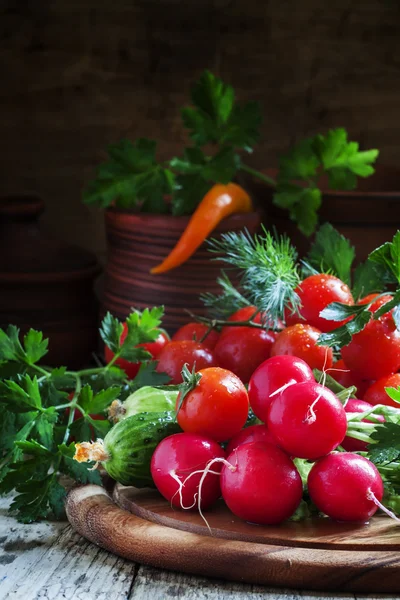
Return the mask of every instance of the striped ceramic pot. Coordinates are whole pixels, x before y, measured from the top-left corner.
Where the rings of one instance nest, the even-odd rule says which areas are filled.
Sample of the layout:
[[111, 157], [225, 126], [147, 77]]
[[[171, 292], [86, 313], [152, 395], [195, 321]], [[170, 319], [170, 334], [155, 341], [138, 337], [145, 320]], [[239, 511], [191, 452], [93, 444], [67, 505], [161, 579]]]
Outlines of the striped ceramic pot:
[[[105, 273], [102, 312], [109, 311], [118, 318], [123, 319], [131, 312], [132, 308], [141, 310], [150, 306], [164, 305], [165, 311], [164, 326], [171, 335], [181, 326], [190, 320], [186, 309], [202, 316], [206, 312], [198, 296], [204, 292], [219, 293], [216, 281], [222, 266], [221, 262], [212, 260], [206, 244], [202, 244], [192, 257], [184, 264], [164, 274], [152, 275], [150, 269], [160, 263], [170, 252], [180, 237], [188, 222], [190, 217], [175, 217], [166, 215], [137, 214], [124, 210], [111, 208], [106, 211], [106, 226], [108, 249], [108, 256]], [[233, 215], [224, 219], [213, 233], [211, 237], [217, 237], [222, 233], [246, 229], [251, 233], [255, 233], [259, 228], [261, 219], [259, 213], [255, 213]]]

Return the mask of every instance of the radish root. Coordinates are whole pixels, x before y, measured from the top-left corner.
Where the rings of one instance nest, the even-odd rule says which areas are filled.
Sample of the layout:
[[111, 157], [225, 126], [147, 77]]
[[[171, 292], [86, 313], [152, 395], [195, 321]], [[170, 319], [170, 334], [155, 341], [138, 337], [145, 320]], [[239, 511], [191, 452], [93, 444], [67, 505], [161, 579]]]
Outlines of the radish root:
[[[225, 458], [216, 457], [209, 462], [203, 470], [196, 470], [191, 473], [182, 481], [178, 476], [174, 470], [169, 473], [172, 478], [178, 483], [178, 489], [172, 497], [171, 503], [176, 494], [179, 494], [180, 505], [182, 509], [187, 510], [193, 509], [197, 502], [197, 505], [199, 513], [202, 519], [205, 523], [211, 535], [212, 535], [212, 531], [206, 518], [205, 518], [201, 508], [201, 494], [202, 486], [207, 475], [209, 474], [220, 475], [220, 472], [211, 470], [211, 467], [216, 463], [223, 463], [227, 468], [233, 472], [236, 471], [237, 467], [228, 462]], [[194, 493], [194, 501], [191, 506], [185, 507], [183, 503], [182, 491], [187, 481], [193, 476], [201, 473], [198, 489], [198, 493]]]
[[377, 499], [375, 495], [371, 489], [369, 489], [367, 493], [367, 499], [373, 501], [376, 506], [392, 519], [396, 521], [398, 523], [400, 523], [400, 518], [399, 518], [391, 511], [387, 508]]
[[[316, 415], [314, 409], [322, 394], [319, 394], [310, 406], [307, 413], [306, 417], [304, 421], [305, 423], [310, 424], [314, 423], [316, 420]], [[318, 383], [324, 387], [325, 387], [326, 381], [327, 372], [326, 365], [328, 356], [328, 352], [329, 348], [326, 346], [325, 353], [324, 362], [322, 370], [322, 374], [321, 381]]]

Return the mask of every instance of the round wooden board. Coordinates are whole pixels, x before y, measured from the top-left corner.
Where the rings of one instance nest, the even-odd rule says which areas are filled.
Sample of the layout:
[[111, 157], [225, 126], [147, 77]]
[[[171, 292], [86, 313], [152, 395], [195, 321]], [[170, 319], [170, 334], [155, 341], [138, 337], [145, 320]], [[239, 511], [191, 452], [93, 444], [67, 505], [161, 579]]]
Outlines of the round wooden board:
[[113, 499], [105, 489], [94, 485], [75, 487], [68, 495], [66, 505], [67, 516], [75, 530], [92, 542], [122, 557], [153, 566], [198, 575], [257, 584], [297, 589], [375, 593], [400, 593], [400, 528], [387, 518], [376, 517], [366, 526], [333, 523], [326, 519], [300, 523], [286, 523], [278, 527], [260, 527], [244, 523], [234, 517], [221, 505], [206, 514], [212, 530], [212, 535], [196, 513], [175, 511], [154, 491], [115, 487]]

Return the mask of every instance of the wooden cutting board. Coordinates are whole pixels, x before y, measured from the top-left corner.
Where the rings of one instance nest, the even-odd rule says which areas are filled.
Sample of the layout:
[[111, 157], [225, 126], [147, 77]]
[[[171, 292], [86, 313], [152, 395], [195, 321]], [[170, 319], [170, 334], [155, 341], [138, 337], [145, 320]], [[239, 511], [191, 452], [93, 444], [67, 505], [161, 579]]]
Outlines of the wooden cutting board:
[[279, 526], [265, 527], [250, 525], [233, 516], [222, 502], [206, 513], [211, 532], [196, 512], [174, 510], [156, 491], [115, 486], [112, 496], [102, 487], [91, 485], [74, 488], [67, 497], [66, 509], [69, 522], [81, 535], [100, 546], [120, 556], [152, 566], [199, 575], [257, 584], [297, 589], [375, 593], [400, 593], [400, 527], [386, 516], [375, 517], [367, 524], [345, 524], [317, 518], [298, 523], [288, 522]]

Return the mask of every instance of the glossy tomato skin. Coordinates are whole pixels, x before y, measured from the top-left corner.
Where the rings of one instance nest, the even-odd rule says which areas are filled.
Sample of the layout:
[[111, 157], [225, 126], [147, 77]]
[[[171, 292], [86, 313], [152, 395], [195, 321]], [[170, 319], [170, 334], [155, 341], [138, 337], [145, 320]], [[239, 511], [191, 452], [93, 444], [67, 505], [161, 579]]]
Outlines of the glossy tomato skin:
[[[184, 431], [206, 436], [219, 442], [228, 440], [237, 434], [243, 427], [247, 419], [249, 407], [247, 391], [240, 379], [230, 371], [217, 367], [211, 367], [199, 371], [201, 378], [197, 386], [186, 395], [177, 416], [178, 423]], [[181, 393], [177, 399], [177, 407], [179, 406]]]
[[[156, 448], [151, 459], [151, 472], [153, 480], [160, 493], [175, 507], [197, 510], [199, 505], [196, 500], [198, 496], [200, 480], [208, 462], [216, 458], [225, 458], [226, 453], [214, 440], [192, 433], [179, 433], [164, 438]], [[201, 492], [201, 508], [205, 509], [212, 505], [221, 495], [219, 475], [208, 473], [203, 482]], [[189, 475], [197, 471], [201, 471], [188, 478], [179, 495], [179, 483], [171, 476], [171, 472], [183, 483]], [[212, 471], [220, 473], [222, 462], [217, 462], [212, 465]]]
[[276, 338], [276, 333], [266, 330], [243, 326], [241, 327], [235, 327], [221, 335], [221, 337], [214, 350], [217, 361], [220, 366], [233, 372], [246, 384], [255, 370], [263, 361], [269, 358], [272, 346]]
[[270, 443], [277, 445], [277, 441], [276, 440], [268, 429], [266, 425], [262, 424], [257, 424], [244, 428], [230, 440], [226, 448], [226, 454], [228, 455], [232, 453], [236, 448], [245, 443], [255, 442]]
[[350, 305], [354, 304], [354, 299], [348, 286], [342, 281], [333, 275], [321, 274], [316, 274], [310, 276], [303, 280], [299, 286], [295, 290], [300, 297], [301, 305], [299, 314], [292, 314], [290, 309], [285, 309], [285, 318], [287, 326], [293, 325], [297, 323], [307, 323], [323, 332], [328, 332], [342, 325], [345, 321], [341, 322], [331, 321], [320, 317], [320, 312], [332, 302], [338, 302]]
[[377, 468], [366, 458], [355, 454], [339, 452], [330, 454], [318, 461], [311, 470], [308, 477], [308, 490], [312, 500], [319, 510], [333, 519], [340, 521], [366, 522], [376, 512], [377, 507], [373, 501], [367, 498], [370, 489], [380, 502], [383, 496], [383, 483]]
[[[172, 337], [172, 341], [190, 340], [200, 342], [209, 329], [207, 325], [197, 322], [189, 322], [180, 328]], [[202, 345], [209, 349], [213, 350], [219, 338], [219, 334], [216, 330], [211, 330], [203, 341], [201, 341]]]
[[[166, 333], [161, 330], [159, 335], [155, 341], [138, 345], [145, 349], [152, 355], [153, 359], [156, 359], [164, 347], [169, 343], [169, 339]], [[129, 379], [134, 379], [139, 371], [141, 364], [140, 362], [136, 363], [130, 362], [123, 358], [118, 358], [114, 364], [124, 370]], [[107, 364], [113, 359], [114, 353], [105, 345], [105, 360]], [[123, 343], [128, 333], [127, 323], [123, 323], [124, 328], [120, 340]]]
[[285, 355], [296, 356], [306, 362], [311, 369], [329, 369], [333, 363], [333, 354], [332, 349], [324, 346], [318, 346], [317, 341], [321, 333], [321, 331], [307, 324], [295, 324], [285, 329], [277, 335], [276, 341], [274, 343], [271, 350], [271, 356]]
[[268, 428], [276, 439], [280, 447], [291, 456], [313, 460], [321, 457], [335, 449], [344, 439], [347, 428], [346, 413], [340, 400], [327, 388], [315, 382], [305, 382], [293, 384], [289, 386], [273, 399], [269, 407], [267, 424]]
[[365, 393], [364, 400], [372, 405], [382, 404], [387, 406], [391, 406], [400, 410], [400, 404], [389, 397], [385, 390], [386, 387], [391, 387], [398, 388], [400, 385], [400, 373], [394, 373], [394, 374], [380, 378], [369, 387]]
[[182, 382], [181, 370], [186, 363], [190, 372], [195, 365], [196, 371], [207, 367], [216, 366], [218, 365], [214, 352], [197, 342], [188, 340], [182, 340], [180, 341], [171, 341], [165, 346], [158, 357], [158, 364], [156, 370], [158, 372], [166, 372], [171, 378], [170, 384], [177, 384]]
[[267, 420], [269, 405], [274, 397], [270, 395], [289, 383], [299, 383], [303, 381], [314, 381], [314, 375], [307, 363], [298, 357], [286, 355], [280, 355], [271, 357], [265, 361], [255, 370], [250, 379], [248, 389], [249, 399], [251, 407], [254, 413], [264, 424]]
[[[363, 451], [367, 451], [368, 447], [368, 443], [348, 436], [346, 436], [341, 444], [344, 449], [349, 452]], [[345, 406], [345, 412], [361, 413], [366, 411], [372, 408], [372, 404], [358, 399], [352, 399], [350, 398], [347, 402]], [[376, 417], [382, 424], [385, 420], [382, 415], [376, 415]], [[369, 419], [364, 419], [361, 421], [369, 423], [374, 422]]]
[[370, 305], [369, 309], [371, 312], [375, 312], [377, 310], [386, 303], [393, 299], [393, 296], [389, 295], [389, 294], [379, 297], [380, 295], [376, 293], [372, 294], [370, 294], [363, 298], [358, 301], [357, 304], [367, 304], [374, 300], [374, 297], [378, 299]]
[[328, 374], [344, 387], [347, 388], [354, 386], [357, 388], [357, 394], [358, 398], [362, 399], [366, 391], [372, 382], [370, 380], [366, 380], [362, 379], [356, 375], [348, 368], [343, 359], [340, 359], [334, 363], [331, 370], [329, 370]]
[[388, 313], [376, 320], [372, 318], [362, 331], [353, 335], [351, 342], [341, 350], [342, 357], [348, 367], [359, 377], [363, 379], [376, 380], [394, 373], [400, 369], [400, 333], [397, 329], [391, 314]]
[[303, 490], [301, 478], [292, 460], [282, 450], [271, 444], [254, 442], [241, 445], [232, 453], [228, 456], [227, 461], [235, 468], [231, 470], [224, 464], [221, 473], [221, 487], [222, 495], [229, 509], [238, 517], [249, 522], [262, 525], [272, 525], [281, 523], [292, 515], [300, 504]]

